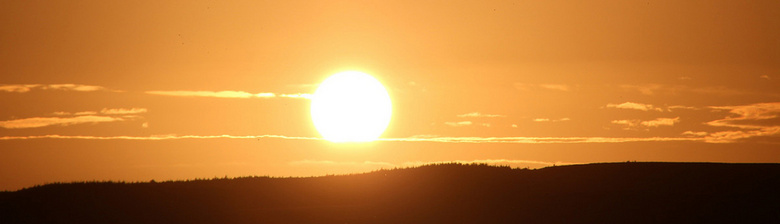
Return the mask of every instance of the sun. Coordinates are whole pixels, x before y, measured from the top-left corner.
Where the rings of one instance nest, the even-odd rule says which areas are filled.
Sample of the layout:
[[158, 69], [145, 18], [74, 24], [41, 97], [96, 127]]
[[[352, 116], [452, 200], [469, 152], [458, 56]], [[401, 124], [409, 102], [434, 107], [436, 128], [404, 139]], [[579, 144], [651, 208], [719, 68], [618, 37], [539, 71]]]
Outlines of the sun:
[[346, 71], [332, 75], [320, 84], [311, 99], [311, 116], [315, 127], [325, 140], [333, 142], [366, 142], [375, 140], [382, 134], [389, 124], [392, 112], [391, 100], [388, 93], [382, 84], [375, 78], [365, 73], [354, 71]]

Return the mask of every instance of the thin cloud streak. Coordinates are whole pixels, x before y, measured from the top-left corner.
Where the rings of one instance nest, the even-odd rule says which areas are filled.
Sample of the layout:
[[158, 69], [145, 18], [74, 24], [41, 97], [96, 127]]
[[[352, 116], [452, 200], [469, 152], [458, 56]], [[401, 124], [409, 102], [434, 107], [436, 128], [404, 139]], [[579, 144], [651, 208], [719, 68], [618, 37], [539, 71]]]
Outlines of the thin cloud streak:
[[675, 137], [656, 137], [634, 138], [595, 137], [437, 137], [433, 138], [392, 138], [378, 139], [378, 141], [417, 142], [428, 142], [451, 143], [504, 143], [527, 144], [563, 143], [613, 143], [636, 142], [657, 142], [680, 141], [703, 141], [703, 138]]
[[202, 97], [225, 98], [273, 98], [277, 97], [290, 98], [297, 98], [310, 99], [312, 94], [299, 93], [295, 94], [287, 94], [265, 93], [257, 93], [255, 94], [243, 91], [146, 91], [145, 94], [158, 95], [168, 96], [185, 97]]
[[763, 124], [762, 122], [780, 117], [780, 102], [773, 102], [771, 103], [761, 103], [748, 105], [734, 106], [726, 106], [710, 107], [711, 109], [720, 110], [729, 110], [730, 113], [740, 115], [737, 117], [728, 117], [721, 119], [708, 122], [705, 124], [715, 127], [724, 127], [737, 128], [741, 130], [722, 131], [713, 133], [705, 137], [707, 142], [716, 143], [726, 143], [735, 142], [742, 139], [764, 136], [775, 136], [780, 135], [780, 126]]
[[52, 90], [71, 91], [86, 92], [101, 91], [105, 91], [122, 92], [117, 90], [113, 90], [100, 86], [91, 85], [73, 84], [11, 84], [9, 85], [0, 85], [0, 91], [10, 92], [23, 93], [29, 92], [36, 89], [45, 90]]
[[[615, 120], [611, 121], [612, 124], [625, 125], [629, 127], [640, 127], [638, 126], [647, 127], [673, 126], [675, 124], [680, 122], [679, 116], [674, 118], [659, 118], [652, 120], [640, 121], [642, 120]], [[623, 128], [629, 130], [632, 128]]]
[[568, 85], [556, 84], [540, 84], [540, 87], [551, 90], [565, 91], [569, 91], [570, 89]]
[[555, 119], [543, 118], [536, 118], [531, 121], [538, 122], [556, 122], [569, 121], [572, 119], [568, 118]]
[[34, 128], [58, 125], [64, 126], [87, 123], [97, 123], [106, 122], [123, 121], [124, 119], [115, 117], [101, 116], [96, 116], [88, 115], [86, 116], [80, 116], [67, 118], [55, 117], [37, 117], [20, 119], [4, 121], [0, 121], [0, 127], [8, 129]]
[[462, 121], [458, 122], [446, 122], [443, 124], [453, 127], [457, 127], [468, 126], [474, 124], [470, 121]]
[[0, 140], [21, 140], [44, 139], [69, 139], [92, 140], [166, 140], [189, 139], [255, 139], [270, 138], [283, 139], [306, 140], [325, 140], [321, 138], [307, 137], [294, 137], [278, 135], [267, 135], [245, 136], [221, 135], [207, 135], [203, 136], [199, 135], [164, 135], [142, 136], [75, 136], [53, 135], [41, 135], [39, 136], [6, 136], [0, 137]]
[[146, 113], [148, 110], [145, 108], [132, 108], [128, 109], [120, 108], [111, 109], [107, 108], [104, 108], [99, 112], [103, 114], [116, 115], [122, 115], [133, 114]]
[[650, 104], [646, 104], [630, 102], [624, 102], [626, 103], [618, 104], [611, 104], [611, 103], [606, 105], [607, 108], [628, 109], [631, 109], [645, 111], [653, 110], [661, 112], [663, 111], [663, 109], [655, 107], [654, 106]]
[[[670, 137], [625, 138], [601, 137], [426, 137], [411, 137], [407, 138], [383, 138], [377, 139], [377, 141], [388, 142], [422, 142], [445, 143], [499, 143], [532, 144], [567, 143], [613, 143], [636, 142], [657, 142], [680, 141], [704, 141], [704, 138]], [[324, 140], [323, 138], [315, 137], [300, 137], [277, 135], [249, 135], [245, 136], [223, 135], [164, 135], [142, 136], [74, 136], [52, 135], [41, 135], [39, 136], [8, 136], [0, 137], [0, 140], [19, 140], [42, 139], [72, 139], [95, 140], [166, 140], [189, 139], [257, 139], [268, 138], [298, 140]]]
[[205, 97], [228, 98], [237, 98], [264, 97], [263, 93], [259, 93], [258, 95], [242, 91], [147, 91], [144, 93], [155, 95], [173, 96], [184, 97]]

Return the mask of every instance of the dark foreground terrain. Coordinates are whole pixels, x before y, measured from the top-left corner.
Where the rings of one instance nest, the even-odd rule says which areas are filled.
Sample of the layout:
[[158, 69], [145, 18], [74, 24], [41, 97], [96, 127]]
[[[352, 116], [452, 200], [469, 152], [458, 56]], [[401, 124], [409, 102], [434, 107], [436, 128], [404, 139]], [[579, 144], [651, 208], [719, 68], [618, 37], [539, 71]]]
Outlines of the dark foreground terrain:
[[276, 178], [258, 177], [154, 183], [86, 183], [52, 184], [11, 192], [0, 192], [0, 223], [312, 223], [780, 223], [780, 164], [650, 163], [611, 163], [552, 167], [536, 170], [526, 170], [480, 165], [445, 164], [406, 169], [376, 171], [366, 174], [304, 178]]

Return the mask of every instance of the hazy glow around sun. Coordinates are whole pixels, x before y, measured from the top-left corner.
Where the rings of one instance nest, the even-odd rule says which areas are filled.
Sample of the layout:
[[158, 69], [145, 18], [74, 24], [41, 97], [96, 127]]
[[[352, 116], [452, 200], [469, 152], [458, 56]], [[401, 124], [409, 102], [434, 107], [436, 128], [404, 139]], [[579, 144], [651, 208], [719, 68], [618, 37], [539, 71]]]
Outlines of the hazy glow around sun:
[[315, 127], [324, 138], [332, 142], [365, 142], [375, 140], [382, 134], [389, 124], [392, 111], [391, 100], [385, 88], [378, 80], [367, 74], [355, 71], [347, 71], [334, 74], [321, 83], [313, 95], [311, 105], [311, 115]]

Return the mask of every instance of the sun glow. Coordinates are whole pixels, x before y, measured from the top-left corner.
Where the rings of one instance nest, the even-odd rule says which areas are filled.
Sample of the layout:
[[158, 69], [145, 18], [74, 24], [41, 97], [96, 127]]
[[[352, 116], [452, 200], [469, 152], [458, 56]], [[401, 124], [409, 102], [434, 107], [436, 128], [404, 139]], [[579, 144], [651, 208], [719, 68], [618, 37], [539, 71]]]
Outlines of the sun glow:
[[382, 134], [389, 124], [392, 111], [390, 98], [386, 90], [380, 82], [368, 74], [355, 71], [348, 71], [335, 74], [321, 83], [312, 97], [311, 110], [312, 119], [315, 127], [324, 138], [332, 142], [366, 142], [375, 140]]

